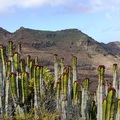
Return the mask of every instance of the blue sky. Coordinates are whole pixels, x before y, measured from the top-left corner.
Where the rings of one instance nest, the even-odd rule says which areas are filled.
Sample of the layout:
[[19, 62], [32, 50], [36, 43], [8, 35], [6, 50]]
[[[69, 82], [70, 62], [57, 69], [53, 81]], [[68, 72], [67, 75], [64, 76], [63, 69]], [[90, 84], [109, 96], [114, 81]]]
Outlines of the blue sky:
[[14, 32], [22, 26], [26, 28], [28, 28], [40, 30], [49, 30], [53, 31], [71, 28], [76, 28], [80, 30], [99, 42], [102, 42], [107, 43], [113, 41], [120, 41], [120, 0], [0, 0], [0, 27], [1, 27], [11, 32]]

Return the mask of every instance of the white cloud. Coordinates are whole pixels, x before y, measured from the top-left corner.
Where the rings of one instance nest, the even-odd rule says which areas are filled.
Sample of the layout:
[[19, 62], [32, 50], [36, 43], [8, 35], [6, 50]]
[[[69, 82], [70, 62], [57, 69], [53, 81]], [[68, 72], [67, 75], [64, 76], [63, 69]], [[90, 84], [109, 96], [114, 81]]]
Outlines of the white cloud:
[[120, 0], [71, 0], [70, 4], [69, 2], [63, 7], [65, 8], [63, 12], [66, 12], [71, 14], [78, 13], [92, 13], [107, 12], [105, 13], [112, 12], [116, 12], [120, 11], [120, 6], [119, 8], [120, 2]]
[[9, 11], [10, 10], [15, 8], [13, 7], [26, 8], [32, 8], [44, 6], [44, 5], [53, 6], [61, 5], [66, 3], [70, 0], [0, 0], [0, 13], [4, 13]]
[[66, 10], [67, 11], [71, 13], [76, 13], [74, 12], [78, 13], [80, 12], [84, 13], [89, 12], [95, 13], [94, 12], [106, 11], [104, 10], [111, 11], [116, 11], [120, 10], [119, 4], [120, 6], [120, 0], [0, 0], [0, 13], [5, 12], [11, 11], [11, 9], [16, 9], [13, 7], [26, 8], [32, 8], [45, 6], [48, 5], [46, 6], [51, 6], [64, 5], [64, 6]]

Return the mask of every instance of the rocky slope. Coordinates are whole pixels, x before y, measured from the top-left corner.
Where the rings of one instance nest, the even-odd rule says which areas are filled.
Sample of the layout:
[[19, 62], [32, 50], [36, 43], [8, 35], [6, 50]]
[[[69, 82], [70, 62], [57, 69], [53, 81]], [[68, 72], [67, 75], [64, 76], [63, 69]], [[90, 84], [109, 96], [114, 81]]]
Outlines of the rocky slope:
[[120, 54], [120, 43], [110, 43], [108, 44], [100, 43], [96, 41], [92, 38], [85, 34], [81, 31], [77, 29], [69, 29], [57, 31], [49, 31], [35, 30], [22, 27], [21, 28], [17, 30], [13, 33], [7, 32], [9, 31], [2, 29], [4, 28], [0, 28], [0, 43], [7, 45], [8, 41], [11, 40], [14, 42], [16, 48], [16, 44], [21, 43], [22, 45], [23, 57], [28, 54], [32, 55], [32, 57], [38, 56], [41, 64], [48, 66], [52, 69], [53, 69], [53, 56], [54, 54], [58, 54], [59, 59], [61, 58], [65, 58], [65, 65], [71, 65], [71, 61], [72, 55], [73, 55], [77, 56], [78, 60], [78, 78], [81, 82], [85, 77], [89, 77], [91, 81], [91, 88], [89, 89], [93, 90], [96, 88], [97, 84], [98, 77], [97, 76], [97, 69], [100, 64], [102, 64], [106, 66], [106, 70], [105, 79], [110, 81], [111, 83], [112, 79], [112, 71], [113, 73], [112, 65], [116, 62], [119, 66]]

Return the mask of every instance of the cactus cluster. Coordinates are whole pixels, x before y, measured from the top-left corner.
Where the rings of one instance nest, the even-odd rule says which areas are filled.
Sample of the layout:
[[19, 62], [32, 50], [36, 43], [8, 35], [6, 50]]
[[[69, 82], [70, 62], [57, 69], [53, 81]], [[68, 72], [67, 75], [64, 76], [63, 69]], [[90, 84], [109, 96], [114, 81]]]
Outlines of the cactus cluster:
[[[78, 75], [77, 70], [77, 56], [72, 56], [71, 62], [72, 64], [68, 66], [64, 64], [64, 58], [61, 58], [59, 63], [58, 55], [56, 53], [54, 56], [54, 73], [51, 72], [47, 67], [39, 65], [39, 60], [37, 55], [33, 60], [30, 55], [27, 55], [26, 58], [22, 58], [23, 54], [21, 48], [21, 44], [17, 44], [19, 45], [16, 51], [13, 47], [14, 45], [12, 41], [8, 41], [8, 48], [0, 44], [0, 67], [1, 65], [0, 74], [0, 115], [1, 117], [5, 115], [9, 117], [11, 116], [13, 117], [18, 115], [22, 117], [29, 113], [33, 114], [35, 120], [44, 119], [44, 117], [50, 119], [48, 114], [46, 117], [42, 115], [44, 110], [53, 115], [52, 111], [57, 111], [57, 117], [54, 119], [65, 120], [72, 120], [70, 119], [79, 120], [79, 119], [86, 120], [120, 120], [120, 86], [117, 75], [117, 64], [113, 64], [113, 84], [111, 85], [104, 79], [105, 69], [105, 65], [100, 65], [98, 68], [98, 84], [97, 89], [94, 94], [90, 93], [89, 89], [90, 79], [86, 77], [81, 84], [77, 76]], [[32, 113], [31, 109], [33, 110]]]

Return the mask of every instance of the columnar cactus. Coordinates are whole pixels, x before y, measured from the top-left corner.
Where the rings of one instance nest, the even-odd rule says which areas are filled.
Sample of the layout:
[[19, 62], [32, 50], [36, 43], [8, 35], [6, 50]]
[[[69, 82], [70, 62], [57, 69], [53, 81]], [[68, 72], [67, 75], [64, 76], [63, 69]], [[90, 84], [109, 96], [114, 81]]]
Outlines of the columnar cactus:
[[[20, 60], [20, 57], [18, 53], [19, 52], [15, 52], [13, 55], [13, 59], [12, 72], [16, 72], [16, 78], [17, 92], [19, 98], [20, 90], [20, 82], [19, 78], [20, 66], [20, 62], [19, 64]], [[21, 62], [21, 64], [22, 64], [22, 63]]]
[[34, 76], [34, 70], [35, 60], [34, 59], [30, 60], [30, 72], [29, 70], [30, 74], [29, 78], [32, 79]]
[[78, 81], [75, 81], [73, 85], [73, 102], [74, 112], [74, 116], [76, 120], [79, 119], [79, 111], [80, 111], [78, 102], [79, 100], [78, 96], [79, 98], [79, 88], [80, 90]]
[[10, 41], [8, 43], [8, 52], [10, 53], [8, 53], [10, 57], [13, 56], [13, 43], [14, 42]]
[[10, 105], [9, 107], [10, 97], [10, 92], [9, 85], [10, 87], [9, 83], [10, 84], [9, 80], [9, 76], [11, 72], [11, 61], [9, 59], [6, 63], [7, 73], [6, 74], [5, 87], [5, 108], [6, 114], [7, 116], [10, 111], [9, 112]]
[[28, 84], [28, 79], [29, 77], [27, 72], [23, 72], [22, 75], [22, 79], [21, 80], [22, 84], [21, 88], [22, 86], [22, 103], [27, 104], [28, 98], [28, 93], [29, 89]]
[[56, 88], [56, 84], [58, 80], [58, 57], [56, 53], [54, 56], [54, 71], [55, 81], [55, 85], [54, 85]]
[[34, 68], [34, 106], [37, 110], [40, 106], [40, 96], [39, 92], [40, 94], [40, 88], [39, 90], [40, 86], [40, 81], [39, 83], [40, 77], [40, 66], [39, 65], [35, 65]]
[[15, 52], [13, 56], [14, 64], [15, 71], [19, 72], [19, 63], [20, 57], [18, 52]]
[[62, 119], [65, 120], [68, 118], [67, 115], [68, 111], [67, 113], [67, 97], [68, 83], [68, 73], [63, 73], [63, 77], [61, 83], [62, 81], [62, 92], [61, 90], [62, 94], [61, 98], [62, 96], [62, 102], [61, 100], [62, 104]]
[[40, 96], [42, 96], [42, 95], [46, 93], [44, 93], [45, 91], [44, 87], [43, 74], [43, 66], [40, 66], [40, 79], [39, 80], [40, 84], [39, 82], [40, 86]]
[[18, 98], [17, 94], [17, 90], [16, 77], [16, 73], [11, 72], [9, 77], [10, 85], [10, 89], [12, 97], [14, 103], [14, 107], [16, 107], [16, 103]]
[[114, 120], [115, 118], [115, 109], [116, 95], [116, 90], [114, 88], [110, 87], [108, 89], [107, 102], [107, 108], [106, 119], [104, 120]]
[[106, 120], [107, 108], [107, 99], [105, 98], [104, 97], [103, 102], [102, 108], [103, 106], [102, 110], [103, 108], [102, 115], [102, 120]]
[[85, 78], [83, 82], [83, 86], [88, 92], [89, 88], [89, 78]]
[[29, 74], [30, 72], [30, 64], [31, 56], [29, 55], [27, 55], [26, 62], [26, 70]]
[[1, 54], [2, 64], [2, 73], [3, 81], [2, 79], [3, 85], [3, 89], [4, 87], [6, 76], [6, 49], [3, 45], [0, 49], [1, 50]]
[[75, 56], [72, 57], [72, 62], [73, 74], [73, 84], [77, 79], [77, 57]]
[[72, 70], [71, 66], [68, 66], [68, 94], [67, 98], [68, 104], [68, 112], [71, 113], [72, 103], [72, 92], [73, 84], [72, 79], [72, 75], [71, 68]]
[[[67, 120], [74, 119], [78, 120], [81, 113], [81, 120], [120, 120], [120, 93], [116, 95], [120, 90], [120, 80], [118, 84], [117, 75], [117, 64], [113, 64], [113, 85], [111, 88], [108, 81], [104, 81], [104, 76], [105, 68], [102, 64], [98, 68], [99, 79], [98, 80], [98, 87], [93, 99], [89, 91], [89, 80], [90, 79], [86, 78], [81, 85], [77, 79], [77, 59], [74, 55], [72, 58], [72, 67], [70, 66], [65, 67], [63, 57], [60, 62], [60, 75], [58, 69], [59, 64], [58, 63], [58, 58], [56, 54], [54, 56], [54, 76], [52, 76], [52, 72], [45, 67], [39, 65], [38, 61], [38, 57], [32, 60], [30, 55], [27, 56], [26, 63], [24, 59], [20, 59], [21, 55], [21, 44], [19, 44], [17, 52], [15, 52], [13, 46], [13, 42], [9, 40], [8, 52], [6, 56], [6, 48], [0, 45], [0, 65], [2, 65], [2, 69], [0, 72], [0, 112], [3, 116], [5, 109], [5, 114], [8, 115], [11, 111], [13, 104], [16, 114], [23, 115], [23, 116], [28, 113], [27, 109], [27, 105], [30, 105], [30, 109], [34, 107], [34, 114], [36, 117], [38, 111], [44, 109], [49, 111], [46, 112], [52, 112], [50, 111], [56, 108], [58, 111], [62, 120]], [[49, 104], [50, 107], [46, 109], [46, 107]], [[54, 106], [54, 102], [56, 102], [56, 107]], [[47, 72], [51, 74], [46, 75]], [[41, 117], [36, 119], [42, 119]], [[42, 106], [42, 101], [44, 103]], [[52, 101], [52, 106], [50, 105]], [[28, 103], [31, 102], [31, 104]]]
[[56, 88], [56, 107], [59, 112], [61, 112], [61, 102], [60, 97], [61, 85], [60, 80], [58, 83], [57, 81]]
[[107, 96], [108, 92], [108, 88], [110, 87], [110, 83], [109, 85], [108, 80], [106, 80], [105, 83], [105, 96]]
[[25, 72], [25, 60], [24, 59], [20, 59], [20, 72]]
[[103, 84], [104, 82], [104, 78], [105, 66], [104, 65], [100, 65], [98, 68], [98, 72], [99, 76], [98, 85], [97, 98], [97, 120], [102, 120], [102, 106], [101, 108], [103, 99], [105, 96], [105, 92]]
[[38, 65], [38, 56], [36, 56], [35, 59], [35, 65]]
[[117, 90], [118, 92], [118, 86], [117, 73], [117, 64], [113, 64], [113, 87], [115, 88], [116, 92], [116, 98], [118, 95]]
[[82, 102], [81, 109], [82, 119], [84, 120], [89, 119], [89, 111], [90, 103], [88, 94], [89, 84], [89, 78], [85, 78], [85, 80], [83, 82], [82, 95]]

